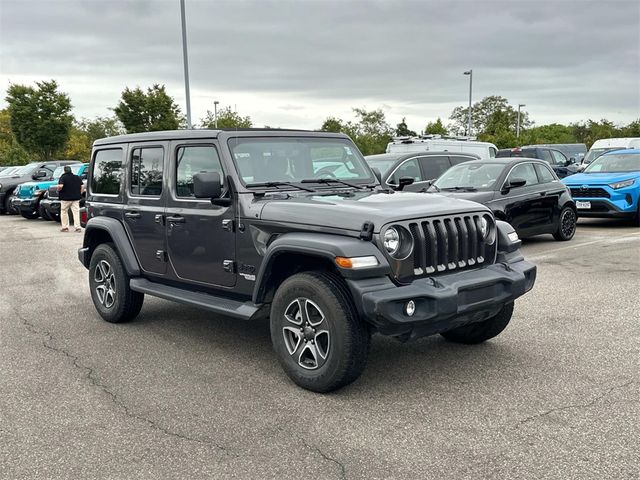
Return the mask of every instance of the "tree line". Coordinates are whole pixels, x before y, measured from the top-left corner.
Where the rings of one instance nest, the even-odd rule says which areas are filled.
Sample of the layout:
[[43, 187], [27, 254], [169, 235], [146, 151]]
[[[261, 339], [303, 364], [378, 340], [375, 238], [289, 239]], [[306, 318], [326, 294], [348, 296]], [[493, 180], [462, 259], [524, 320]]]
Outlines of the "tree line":
[[[72, 105], [68, 94], [60, 91], [56, 80], [36, 82], [35, 86], [11, 84], [6, 93], [7, 108], [0, 110], [0, 165], [20, 165], [36, 160], [65, 159], [88, 161], [93, 142], [97, 139], [120, 134], [185, 128], [186, 120], [175, 100], [168, 94], [164, 85], [155, 84], [144, 90], [139, 87], [133, 89], [125, 88], [117, 105], [112, 108], [113, 116], [76, 119], [72, 113]], [[518, 111], [502, 96], [487, 96], [472, 106], [472, 135], [483, 141], [494, 143], [499, 148], [508, 148], [522, 145], [548, 143], [585, 143], [588, 147], [599, 138], [626, 137], [640, 137], [640, 118], [626, 125], [616, 125], [608, 120], [578, 122], [567, 125], [555, 123], [535, 127], [526, 111], [520, 111], [520, 136], [517, 136]], [[388, 122], [382, 109], [367, 110], [363, 108], [353, 108], [354, 119], [346, 120], [335, 117], [327, 117], [318, 130], [344, 133], [350, 136], [364, 155], [383, 153], [388, 142], [395, 136], [415, 136], [419, 134], [462, 135], [467, 133], [468, 107], [459, 106], [453, 109], [446, 124], [439, 118], [426, 124], [421, 133], [409, 130], [405, 118], [393, 128]], [[227, 107], [217, 111], [217, 122], [215, 113], [208, 110], [197, 126], [202, 128], [251, 128], [253, 124], [250, 116], [243, 116]]]

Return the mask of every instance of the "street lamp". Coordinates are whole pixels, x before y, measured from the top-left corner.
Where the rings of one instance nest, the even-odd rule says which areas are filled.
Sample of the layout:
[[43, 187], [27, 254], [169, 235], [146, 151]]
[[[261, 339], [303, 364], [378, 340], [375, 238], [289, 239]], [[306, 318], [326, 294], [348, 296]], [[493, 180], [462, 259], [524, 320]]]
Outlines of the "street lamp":
[[520, 127], [521, 111], [521, 107], [525, 107], [527, 105], [523, 104], [519, 104], [518, 106], [517, 119], [517, 128], [516, 137], [519, 138], [520, 132]]
[[469, 75], [469, 100], [468, 115], [468, 119], [467, 136], [471, 137], [472, 115], [472, 79], [473, 73], [472, 69], [469, 70], [462, 73], [465, 75]]
[[181, 16], [182, 39], [183, 47], [183, 56], [184, 70], [185, 88], [186, 104], [187, 126], [188, 129], [192, 129], [191, 114], [190, 92], [189, 83], [189, 71], [188, 64], [187, 43], [186, 30], [185, 7], [185, 0], [180, 0]]
[[214, 103], [214, 126], [217, 130], [218, 127], [217, 118], [217, 107], [219, 103], [219, 101], [215, 100]]

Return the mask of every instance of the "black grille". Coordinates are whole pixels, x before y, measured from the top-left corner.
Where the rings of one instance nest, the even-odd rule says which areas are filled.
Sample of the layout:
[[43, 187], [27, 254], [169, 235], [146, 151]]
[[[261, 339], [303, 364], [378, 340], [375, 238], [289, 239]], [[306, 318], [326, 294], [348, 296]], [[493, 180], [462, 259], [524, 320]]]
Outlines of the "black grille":
[[481, 264], [493, 262], [495, 244], [488, 247], [480, 237], [480, 214], [468, 214], [457, 216], [447, 217], [409, 223], [408, 227], [414, 239], [413, 266], [413, 276], [419, 276], [480, 266]]
[[596, 188], [598, 187], [590, 188], [578, 188], [570, 188], [572, 197], [577, 198], [610, 198], [610, 194], [602, 188]]

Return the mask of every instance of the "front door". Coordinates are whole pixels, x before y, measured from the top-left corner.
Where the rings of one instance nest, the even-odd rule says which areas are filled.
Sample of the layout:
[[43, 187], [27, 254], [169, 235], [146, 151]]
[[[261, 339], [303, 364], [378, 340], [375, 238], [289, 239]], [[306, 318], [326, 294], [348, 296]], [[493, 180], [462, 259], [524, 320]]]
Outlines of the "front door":
[[225, 179], [217, 147], [213, 141], [185, 141], [171, 143], [171, 155], [170, 196], [167, 203], [166, 216], [166, 232], [169, 260], [172, 270], [172, 275], [181, 280], [205, 286], [215, 286], [229, 287], [235, 285], [236, 280], [235, 267], [235, 238], [232, 206], [214, 206], [209, 199], [196, 199], [193, 192], [193, 175], [202, 172], [218, 172], [224, 183]]
[[165, 198], [166, 194], [163, 183], [168, 146], [168, 142], [159, 142], [151, 144], [130, 144], [128, 151], [127, 191], [128, 201], [123, 213], [125, 227], [130, 238], [143, 271], [149, 274], [163, 275], [167, 270], [166, 242], [164, 220]]
[[534, 167], [532, 163], [522, 163], [514, 167], [508, 176], [506, 181], [517, 178], [526, 180], [526, 185], [513, 188], [507, 192], [501, 192], [505, 206], [505, 212], [508, 222], [520, 233], [524, 234], [531, 233], [540, 223], [544, 214], [542, 210], [542, 200], [539, 189], [539, 181]]

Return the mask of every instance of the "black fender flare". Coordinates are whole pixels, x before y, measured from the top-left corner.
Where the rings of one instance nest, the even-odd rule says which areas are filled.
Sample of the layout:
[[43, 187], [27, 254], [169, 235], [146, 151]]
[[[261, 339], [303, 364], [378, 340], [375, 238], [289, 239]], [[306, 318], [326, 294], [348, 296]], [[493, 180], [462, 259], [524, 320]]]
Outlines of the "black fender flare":
[[100, 232], [106, 232], [112, 240], [123, 264], [127, 272], [131, 276], [140, 276], [140, 267], [132, 245], [122, 223], [116, 219], [108, 217], [96, 217], [90, 219], [87, 223], [84, 236], [83, 247], [89, 254], [85, 256], [86, 260], [83, 262], [88, 269], [91, 255], [96, 246], [91, 240], [95, 233]]
[[[268, 289], [273, 266], [277, 257], [282, 254], [291, 253], [302, 254], [311, 257], [322, 258], [330, 261], [340, 275], [345, 278], [363, 278], [384, 276], [390, 274], [390, 267], [382, 252], [371, 242], [352, 237], [331, 234], [297, 232], [282, 234], [269, 244], [257, 275], [253, 295], [253, 302], [257, 304], [262, 302]], [[342, 268], [335, 264], [335, 257], [350, 257], [375, 256], [378, 261], [377, 266], [355, 270]]]

